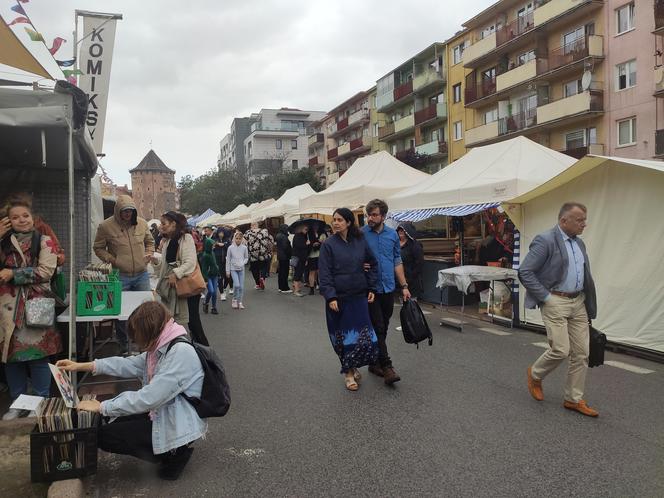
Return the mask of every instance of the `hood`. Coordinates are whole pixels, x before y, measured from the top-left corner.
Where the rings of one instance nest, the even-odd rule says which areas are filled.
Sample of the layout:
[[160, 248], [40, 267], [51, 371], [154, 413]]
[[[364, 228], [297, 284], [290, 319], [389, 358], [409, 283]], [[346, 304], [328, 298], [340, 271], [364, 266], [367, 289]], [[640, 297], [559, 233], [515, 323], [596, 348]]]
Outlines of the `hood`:
[[402, 228], [405, 232], [408, 238], [412, 240], [417, 240], [417, 231], [415, 227], [412, 223], [406, 222], [402, 223], [401, 223], [396, 227], [398, 228]]
[[125, 208], [129, 207], [133, 209], [133, 213], [131, 218], [130, 225], [137, 225], [137, 211], [136, 206], [133, 200], [130, 196], [126, 195], [121, 195], [117, 197], [116, 203], [114, 209], [114, 217], [118, 223], [123, 224], [123, 221], [120, 216], [120, 212]]
[[288, 228], [290, 227], [286, 224], [281, 224], [278, 231], [283, 234], [288, 235], [289, 233]]
[[207, 253], [212, 253], [213, 248], [215, 243], [213, 239], [209, 238], [205, 238], [204, 243], [204, 251]]

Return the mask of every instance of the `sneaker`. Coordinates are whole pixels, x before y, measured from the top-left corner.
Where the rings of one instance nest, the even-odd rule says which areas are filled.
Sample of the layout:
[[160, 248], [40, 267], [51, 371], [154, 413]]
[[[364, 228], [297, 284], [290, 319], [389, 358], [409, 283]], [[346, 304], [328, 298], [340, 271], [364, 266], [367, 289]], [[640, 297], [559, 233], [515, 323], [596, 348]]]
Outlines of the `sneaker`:
[[294, 292], [290, 289], [286, 290], [279, 290], [279, 293], [285, 294], [289, 294]]
[[233, 296], [234, 292], [233, 288], [230, 288], [228, 292], [231, 296], [232, 294]]
[[312, 287], [310, 287], [310, 290], [309, 295], [315, 295], [315, 289]]
[[218, 315], [218, 310], [216, 308], [212, 308], [211, 314], [216, 315]]
[[226, 293], [224, 292], [222, 292], [220, 296], [220, 300], [222, 301], [226, 301], [227, 299]]
[[3, 421], [14, 420], [25, 416], [28, 412], [25, 410], [11, 408], [3, 415], [2, 419]]
[[238, 304], [238, 308], [241, 309], [245, 309], [245, 307], [242, 302], [239, 302]]
[[238, 304], [237, 300], [233, 299], [231, 305], [233, 309], [237, 309], [238, 308]]
[[256, 290], [260, 290], [261, 288], [261, 286], [257, 284], [258, 285], [255, 285], [254, 289]]
[[203, 311], [206, 315], [209, 311], [209, 303], [204, 303], [203, 306]]
[[265, 288], [265, 281], [263, 277], [261, 277], [259, 281], [259, 288], [262, 290], [266, 289]]
[[298, 297], [303, 297], [306, 295], [298, 291], [297, 291], [293, 293], [295, 294], [294, 295]]

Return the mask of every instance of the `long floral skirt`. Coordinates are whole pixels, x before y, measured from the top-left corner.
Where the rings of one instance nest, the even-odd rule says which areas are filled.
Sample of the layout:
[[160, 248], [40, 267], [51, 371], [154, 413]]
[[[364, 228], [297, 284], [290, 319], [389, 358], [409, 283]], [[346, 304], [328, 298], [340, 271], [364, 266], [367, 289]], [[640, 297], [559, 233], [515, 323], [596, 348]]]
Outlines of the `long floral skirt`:
[[367, 300], [366, 296], [354, 296], [338, 299], [339, 312], [334, 312], [326, 305], [326, 318], [329, 336], [333, 347], [341, 362], [341, 373], [347, 372], [352, 368], [357, 368], [367, 365], [375, 364], [378, 360], [379, 352], [377, 338], [370, 319]]

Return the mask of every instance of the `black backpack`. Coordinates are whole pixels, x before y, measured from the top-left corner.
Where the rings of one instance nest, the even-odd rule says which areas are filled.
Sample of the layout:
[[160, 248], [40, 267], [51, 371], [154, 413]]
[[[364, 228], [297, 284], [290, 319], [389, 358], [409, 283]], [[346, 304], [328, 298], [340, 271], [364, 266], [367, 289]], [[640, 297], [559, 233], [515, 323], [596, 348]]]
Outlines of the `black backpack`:
[[409, 344], [417, 344], [423, 340], [428, 339], [430, 347], [433, 342], [432, 333], [421, 309], [416, 301], [409, 299], [403, 303], [400, 313], [401, 326], [405, 342]]
[[192, 345], [197, 354], [202, 366], [204, 373], [204, 377], [201, 398], [191, 397], [183, 393], [180, 393], [195, 409], [200, 418], [221, 417], [225, 415], [229, 410], [231, 401], [230, 388], [228, 384], [223, 366], [220, 359], [211, 347], [205, 346], [182, 337], [179, 337], [171, 341], [167, 349], [167, 353], [176, 343], [186, 343]]

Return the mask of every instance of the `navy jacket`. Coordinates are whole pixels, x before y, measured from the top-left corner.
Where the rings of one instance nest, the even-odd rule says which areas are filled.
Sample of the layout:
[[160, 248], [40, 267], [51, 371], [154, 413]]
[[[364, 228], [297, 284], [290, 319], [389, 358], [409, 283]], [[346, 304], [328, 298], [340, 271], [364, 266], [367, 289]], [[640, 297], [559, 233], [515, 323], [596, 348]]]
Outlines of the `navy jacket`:
[[[327, 302], [347, 296], [365, 295], [370, 291], [375, 293], [378, 279], [377, 262], [364, 237], [356, 238], [349, 238], [345, 242], [337, 233], [323, 242], [320, 252], [319, 261], [319, 273], [320, 291]], [[364, 263], [369, 263], [371, 267], [369, 271], [364, 270]]]

